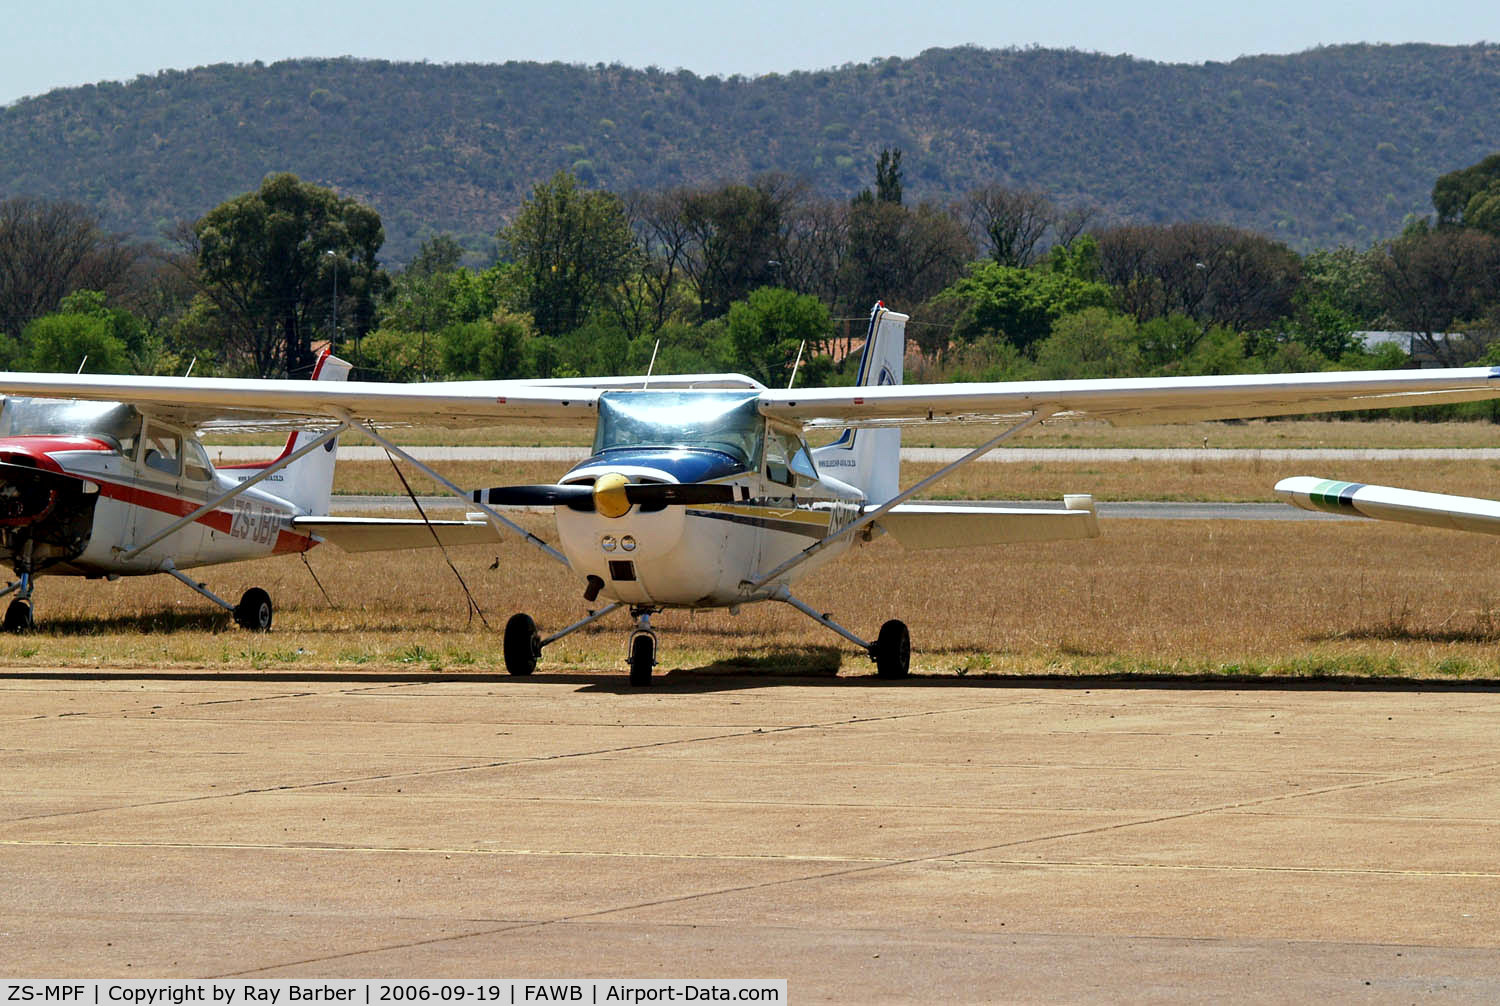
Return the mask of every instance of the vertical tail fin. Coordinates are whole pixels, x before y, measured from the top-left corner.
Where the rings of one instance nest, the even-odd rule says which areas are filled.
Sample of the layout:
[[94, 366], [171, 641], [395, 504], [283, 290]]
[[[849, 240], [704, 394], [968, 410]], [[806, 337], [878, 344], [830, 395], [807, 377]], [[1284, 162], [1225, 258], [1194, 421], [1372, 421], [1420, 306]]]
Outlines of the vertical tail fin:
[[[819, 467], [827, 467], [833, 476], [862, 490], [871, 503], [882, 503], [899, 493], [899, 475], [901, 431], [895, 428], [877, 429], [846, 429], [836, 442], [812, 451]], [[901, 385], [904, 368], [906, 315], [892, 312], [878, 302], [871, 314], [868, 335], [861, 360], [857, 386]]]
[[[337, 449], [337, 438], [325, 444], [322, 450], [314, 450], [267, 479], [266, 489], [312, 514], [321, 515], [329, 512]], [[318, 359], [311, 378], [315, 381], [345, 381], [352, 365], [324, 350]], [[315, 438], [318, 434], [300, 431], [290, 435], [280, 457], [285, 457]], [[241, 470], [246, 478], [274, 461], [261, 464], [231, 466]]]

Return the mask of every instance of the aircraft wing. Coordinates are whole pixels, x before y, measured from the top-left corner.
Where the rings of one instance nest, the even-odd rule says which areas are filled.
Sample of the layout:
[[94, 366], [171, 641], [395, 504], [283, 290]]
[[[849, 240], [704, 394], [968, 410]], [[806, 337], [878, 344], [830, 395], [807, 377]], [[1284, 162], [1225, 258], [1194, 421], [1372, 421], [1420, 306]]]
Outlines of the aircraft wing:
[[1131, 425], [1387, 408], [1500, 398], [1500, 366], [1451, 369], [1193, 377], [884, 386], [801, 390], [768, 390], [760, 395], [761, 413], [808, 429], [851, 426], [909, 425], [930, 422], [991, 422], [1022, 417], [1040, 409]]
[[1086, 495], [1066, 496], [1064, 509], [1023, 508], [994, 505], [900, 504], [875, 521], [904, 547], [918, 549], [968, 547], [1090, 538], [1100, 535], [1092, 498]]
[[500, 539], [495, 527], [485, 520], [432, 520], [392, 518], [322, 516], [300, 516], [292, 518], [292, 525], [299, 530], [311, 532], [347, 552], [366, 552], [442, 546], [446, 547], [476, 544], [494, 544]]
[[1308, 477], [1293, 477], [1280, 480], [1275, 487], [1276, 495], [1286, 502], [1307, 510], [1489, 534], [1500, 534], [1500, 501], [1426, 492]]
[[[1430, 370], [892, 386], [760, 391], [761, 414], [806, 428], [916, 424], [935, 421], [997, 422], [1045, 409], [1123, 424], [1166, 423], [1448, 403], [1500, 397], [1500, 366]], [[454, 426], [524, 422], [589, 426], [596, 416], [598, 397], [613, 379], [595, 379], [595, 386], [515, 381], [446, 382], [426, 384], [10, 373], [0, 375], [0, 394], [129, 402], [197, 426], [215, 420], [249, 420], [279, 417], [317, 422], [349, 415], [361, 421]], [[650, 387], [665, 387], [667, 379], [652, 379]], [[688, 375], [693, 381], [725, 375]]]
[[540, 422], [590, 427], [595, 419], [600, 388], [507, 381], [448, 382], [432, 384], [390, 384], [370, 382], [312, 382], [304, 380], [150, 377], [99, 375], [0, 373], [0, 394], [124, 402], [169, 416], [196, 428], [218, 421], [243, 422], [277, 418], [323, 423], [347, 413], [364, 422], [460, 426], [478, 423]]

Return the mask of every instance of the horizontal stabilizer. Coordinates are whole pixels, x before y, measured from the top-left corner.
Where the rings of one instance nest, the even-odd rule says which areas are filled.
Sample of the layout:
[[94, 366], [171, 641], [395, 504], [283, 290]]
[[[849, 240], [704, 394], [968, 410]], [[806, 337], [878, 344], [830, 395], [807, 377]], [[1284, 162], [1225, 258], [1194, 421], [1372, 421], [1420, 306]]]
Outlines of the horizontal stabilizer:
[[1274, 492], [1284, 501], [1307, 510], [1489, 534], [1500, 534], [1500, 501], [1433, 493], [1308, 477], [1290, 477], [1277, 482]]
[[495, 544], [499, 536], [491, 524], [484, 520], [433, 520], [362, 517], [316, 516], [292, 517], [292, 525], [299, 530], [310, 532], [348, 552], [363, 552], [434, 547], [440, 544], [445, 547], [476, 544]]
[[875, 521], [905, 547], [917, 549], [979, 546], [1092, 538], [1099, 534], [1092, 496], [1071, 495], [1064, 498], [1065, 509], [1018, 508], [993, 505], [901, 504]]

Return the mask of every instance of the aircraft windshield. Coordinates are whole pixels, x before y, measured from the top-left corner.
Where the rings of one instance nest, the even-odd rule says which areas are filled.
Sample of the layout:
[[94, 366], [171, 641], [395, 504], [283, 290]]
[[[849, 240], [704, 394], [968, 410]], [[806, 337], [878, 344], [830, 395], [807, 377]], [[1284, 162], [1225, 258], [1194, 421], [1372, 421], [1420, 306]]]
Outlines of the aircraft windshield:
[[607, 392], [600, 396], [598, 424], [593, 453], [625, 448], [692, 448], [715, 450], [732, 456], [749, 467], [757, 462], [764, 425], [756, 407], [757, 393], [700, 391]]
[[132, 453], [141, 431], [142, 417], [134, 407], [126, 404], [16, 397], [6, 397], [0, 405], [0, 436], [47, 435], [78, 435], [98, 437], [110, 443], [127, 456]]

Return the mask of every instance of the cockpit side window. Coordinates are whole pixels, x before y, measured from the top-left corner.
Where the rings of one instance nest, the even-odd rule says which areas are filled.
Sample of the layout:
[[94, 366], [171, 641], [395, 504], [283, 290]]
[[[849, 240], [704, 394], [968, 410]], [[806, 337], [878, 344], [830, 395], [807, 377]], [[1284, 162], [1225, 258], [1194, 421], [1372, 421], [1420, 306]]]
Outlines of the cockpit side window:
[[182, 437], [175, 431], [153, 424], [147, 430], [142, 457], [144, 467], [175, 477], [181, 474]]
[[783, 485], [799, 487], [816, 481], [818, 477], [816, 469], [806, 445], [800, 438], [773, 428], [768, 428], [765, 444], [765, 472], [768, 479]]
[[213, 474], [213, 469], [205, 450], [198, 441], [190, 439], [186, 441], [183, 462], [183, 473], [186, 478], [195, 481], [207, 481], [211, 479]]

